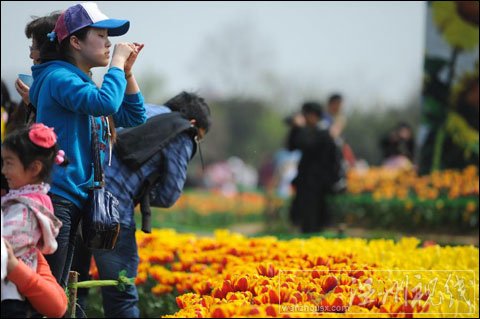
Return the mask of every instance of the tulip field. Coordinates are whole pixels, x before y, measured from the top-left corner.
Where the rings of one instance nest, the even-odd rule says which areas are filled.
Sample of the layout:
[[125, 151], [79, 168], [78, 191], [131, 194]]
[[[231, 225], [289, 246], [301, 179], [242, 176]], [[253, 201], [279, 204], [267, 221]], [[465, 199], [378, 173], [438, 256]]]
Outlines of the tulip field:
[[[243, 222], [264, 222], [267, 200], [260, 192], [242, 193], [229, 198], [215, 192], [195, 192], [187, 191], [171, 209], [154, 211], [156, 229], [149, 235], [138, 230], [137, 237], [140, 260], [138, 275], [135, 280], [140, 296], [139, 306], [142, 317], [190, 318], [259, 317], [380, 317], [400, 318], [423, 317], [479, 317], [479, 248], [474, 246], [439, 245], [432, 241], [422, 241], [415, 236], [393, 239], [326, 238], [318, 234], [308, 237], [256, 236], [250, 237], [221, 227]], [[436, 172], [426, 176], [417, 176], [414, 172], [371, 169], [364, 171], [350, 171], [348, 175], [348, 191], [333, 198], [330, 202], [338, 218], [349, 224], [362, 224], [367, 228], [376, 223], [387, 230], [399, 224], [412, 230], [429, 229], [478, 234], [478, 171], [474, 166], [464, 170]], [[189, 223], [201, 226], [212, 225], [218, 228], [210, 232], [182, 232], [161, 225]], [[94, 279], [98, 274], [94, 263], [91, 270]], [[89, 300], [97, 301], [98, 292]], [[286, 205], [281, 200], [273, 205]]]
[[421, 246], [418, 239], [405, 237], [396, 243], [392, 240], [328, 239], [317, 237], [306, 239], [279, 240], [275, 237], [250, 238], [224, 230], [217, 230], [213, 237], [201, 237], [195, 234], [179, 233], [171, 229], [156, 229], [151, 234], [137, 233], [140, 259], [139, 273], [135, 282], [141, 291], [141, 286], [150, 285], [149, 297], [141, 294], [140, 298], [147, 298], [155, 305], [155, 300], [170, 300], [170, 314], [158, 313], [167, 317], [322, 317], [478, 317], [479, 251], [474, 246], [445, 247], [429, 244]]

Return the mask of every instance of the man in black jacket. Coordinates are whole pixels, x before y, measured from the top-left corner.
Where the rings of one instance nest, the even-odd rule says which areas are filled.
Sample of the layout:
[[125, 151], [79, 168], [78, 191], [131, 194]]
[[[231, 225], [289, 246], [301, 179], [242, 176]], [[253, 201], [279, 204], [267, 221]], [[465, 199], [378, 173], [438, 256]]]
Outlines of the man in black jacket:
[[320, 104], [316, 102], [305, 102], [302, 107], [302, 113], [295, 115], [292, 121], [292, 126], [288, 138], [288, 149], [293, 150], [298, 149], [303, 153], [298, 168], [298, 173], [292, 184], [296, 190], [296, 194], [290, 209], [290, 218], [293, 223], [300, 226], [302, 233], [318, 232], [331, 223], [331, 218], [327, 210], [325, 197], [331, 190], [338, 178], [337, 173], [336, 144], [326, 128], [321, 127], [322, 108]]

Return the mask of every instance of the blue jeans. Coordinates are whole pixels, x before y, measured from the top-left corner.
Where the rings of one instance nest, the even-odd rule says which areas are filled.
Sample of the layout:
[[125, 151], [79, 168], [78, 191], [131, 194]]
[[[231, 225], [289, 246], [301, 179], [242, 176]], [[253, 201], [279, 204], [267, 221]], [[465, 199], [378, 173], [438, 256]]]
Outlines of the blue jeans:
[[54, 209], [54, 214], [62, 221], [62, 226], [56, 239], [58, 244], [58, 247], [54, 254], [48, 255], [44, 255], [51, 269], [53, 275], [62, 287], [67, 287], [69, 273], [72, 262], [75, 245], [75, 241], [78, 225], [83, 214], [81, 210], [70, 201], [60, 196], [49, 193]]
[[[83, 245], [79, 236], [78, 238], [72, 270], [80, 272], [79, 281], [89, 280], [88, 272], [92, 253], [96, 263], [100, 280], [117, 280], [121, 270], [126, 270], [126, 276], [132, 278], [136, 278], [139, 261], [137, 246], [135, 235], [136, 227], [129, 227], [122, 225], [120, 231], [114, 250], [90, 250]], [[122, 292], [113, 286], [101, 288], [102, 294], [104, 313], [105, 317], [114, 318], [139, 318], [138, 299], [139, 301], [138, 292], [135, 285], [126, 285], [126, 289]], [[81, 309], [77, 310], [77, 317], [82, 317], [84, 313], [88, 293], [88, 289], [79, 289], [78, 294], [78, 303]]]

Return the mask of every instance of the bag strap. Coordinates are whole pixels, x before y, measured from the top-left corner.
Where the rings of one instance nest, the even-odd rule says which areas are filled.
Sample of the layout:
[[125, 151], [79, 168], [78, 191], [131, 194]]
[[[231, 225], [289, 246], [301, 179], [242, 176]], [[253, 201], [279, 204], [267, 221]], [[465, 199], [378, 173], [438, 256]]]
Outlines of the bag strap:
[[104, 187], [105, 182], [104, 179], [104, 174], [100, 154], [100, 148], [98, 138], [98, 134], [94, 117], [90, 116], [91, 129], [92, 139], [92, 144], [91, 142], [92, 147], [93, 163], [94, 181], [93, 188], [97, 188], [96, 189]]
[[153, 173], [151, 174], [143, 184], [141, 189], [138, 195], [134, 197], [134, 201], [135, 205], [140, 202], [140, 210], [142, 218], [141, 220], [142, 226], [142, 231], [146, 233], [151, 233], [151, 219], [150, 196], [150, 192], [157, 182], [162, 178], [163, 174], [163, 169], [158, 169]]

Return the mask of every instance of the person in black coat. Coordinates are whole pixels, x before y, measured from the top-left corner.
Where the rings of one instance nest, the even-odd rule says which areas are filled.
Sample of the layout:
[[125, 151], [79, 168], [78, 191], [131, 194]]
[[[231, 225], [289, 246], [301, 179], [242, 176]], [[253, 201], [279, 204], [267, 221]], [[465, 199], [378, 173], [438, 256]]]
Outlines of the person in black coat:
[[333, 139], [326, 128], [321, 127], [322, 107], [318, 102], [305, 102], [302, 107], [302, 112], [294, 116], [291, 123], [292, 127], [289, 133], [288, 138], [287, 146], [289, 150], [293, 150], [298, 149], [303, 153], [299, 164], [297, 177], [293, 180], [292, 184], [296, 190], [296, 194], [290, 209], [290, 219], [295, 225], [299, 225], [303, 233], [318, 232], [331, 223], [331, 217], [327, 209], [325, 196], [329, 193], [337, 179], [335, 166], [336, 164], [336, 147]]

